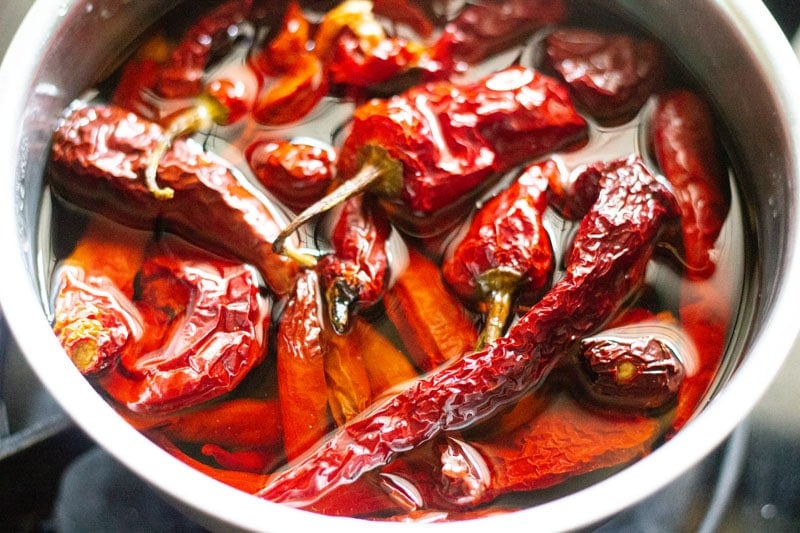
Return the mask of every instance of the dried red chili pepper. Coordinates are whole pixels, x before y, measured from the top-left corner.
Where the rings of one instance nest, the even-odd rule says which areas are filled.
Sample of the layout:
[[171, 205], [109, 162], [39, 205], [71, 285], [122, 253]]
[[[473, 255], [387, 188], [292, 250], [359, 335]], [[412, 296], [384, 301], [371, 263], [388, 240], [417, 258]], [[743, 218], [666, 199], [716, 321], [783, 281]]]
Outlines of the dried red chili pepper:
[[282, 444], [282, 433], [280, 407], [278, 400], [273, 399], [263, 400], [259, 399], [237, 398], [210, 405], [201, 405], [194, 409], [183, 412], [171, 413], [165, 416], [139, 416], [129, 413], [122, 413], [129, 422], [140, 430], [147, 431], [156, 430], [174, 442], [185, 443], [211, 443], [228, 448], [270, 448]]
[[[438, 468], [431, 487], [420, 484], [427, 491], [425, 505], [453, 509], [473, 507], [513, 492], [539, 490], [554, 486], [569, 478], [601, 469], [622, 465], [647, 454], [659, 433], [658, 420], [638, 416], [602, 415], [581, 409], [575, 401], [562, 395], [552, 401], [539, 413], [517, 430], [492, 439], [468, 439], [450, 436], [439, 446], [434, 448]], [[401, 461], [382, 470], [413, 481], [420, 476], [417, 464], [405, 465]]]
[[514, 298], [518, 296], [530, 303], [550, 279], [553, 268], [553, 252], [549, 237], [542, 223], [542, 216], [547, 206], [546, 192], [549, 181], [548, 175], [561, 171], [555, 162], [550, 160], [529, 165], [513, 184], [483, 205], [474, 216], [466, 233], [443, 263], [442, 272], [445, 281], [464, 299], [478, 303], [480, 309], [485, 315], [485, 324], [478, 341], [478, 349], [502, 335], [510, 317]]
[[324, 363], [322, 303], [316, 271], [306, 270], [299, 276], [294, 290], [288, 301], [281, 317], [277, 335], [277, 355], [278, 387], [281, 406], [285, 450], [287, 458], [294, 459], [326, 434], [330, 426], [327, 391]]
[[673, 431], [679, 429], [690, 420], [713, 384], [723, 357], [736, 306], [731, 298], [736, 288], [729, 286], [733, 276], [714, 276], [708, 280], [702, 281], [686, 279], [682, 280], [679, 315], [682, 328], [694, 343], [696, 359], [687, 366], [686, 377], [679, 393], [676, 411], [672, 424]]
[[405, 355], [371, 325], [363, 320], [357, 318], [348, 336], [360, 355], [367, 373], [373, 398], [377, 398], [391, 389], [416, 378], [418, 374]]
[[196, 96], [201, 92], [205, 70], [213, 50], [230, 41], [232, 35], [237, 35], [230, 29], [237, 27], [249, 17], [253, 7], [253, 0], [227, 0], [200, 18], [189, 28], [176, 48], [172, 51], [166, 64], [161, 67], [159, 80], [155, 87], [157, 94], [166, 98], [183, 98]]
[[280, 251], [282, 240], [307, 221], [347, 198], [368, 189], [388, 199], [384, 205], [395, 222], [404, 226], [427, 225], [429, 232], [434, 225], [439, 232], [448, 227], [434, 216], [448, 207], [454, 210], [491, 182], [490, 178], [526, 160], [583, 139], [587, 133], [587, 123], [575, 112], [565, 88], [550, 78], [532, 70], [514, 67], [492, 74], [477, 82], [462, 85], [449, 82], [435, 82], [416, 87], [389, 99], [374, 99], [356, 109], [351, 129], [339, 155], [339, 177], [346, 180], [332, 193], [304, 211], [287, 226], [273, 246]]
[[281, 140], [259, 140], [251, 144], [245, 151], [246, 158], [251, 169], [258, 180], [285, 205], [294, 210], [302, 210], [321, 198], [325, 193], [334, 178], [336, 154], [333, 148], [319, 144], [310, 144], [300, 140], [285, 141]]
[[541, 382], [563, 355], [576, 347], [577, 340], [595, 331], [611, 319], [626, 298], [644, 282], [645, 271], [666, 221], [678, 212], [672, 195], [647, 169], [641, 161], [631, 158], [590, 167], [587, 171], [602, 173], [601, 187], [596, 204], [580, 224], [563, 278], [502, 337], [481, 351], [466, 355], [441, 369], [419, 380], [412, 386], [335, 431], [321, 446], [288, 469], [276, 474], [259, 495], [269, 500], [305, 505], [342, 483], [388, 462], [398, 454], [424, 442], [443, 431], [460, 429], [485, 419]]
[[688, 90], [674, 90], [660, 95], [651, 120], [654, 153], [661, 169], [674, 188], [676, 197], [681, 207], [681, 226], [685, 259], [686, 275], [691, 279], [706, 279], [715, 271], [712, 253], [717, 238], [726, 218], [730, 203], [729, 182], [722, 163], [712, 111], [708, 104], [696, 94]]
[[577, 101], [583, 105], [594, 118], [605, 121], [624, 121], [633, 117], [641, 108], [650, 96], [663, 85], [666, 71], [666, 61], [662, 49], [656, 42], [623, 34], [605, 34], [590, 30], [574, 28], [561, 28], [555, 30], [545, 38], [545, 63], [569, 85]]
[[169, 54], [169, 44], [162, 35], [156, 34], [145, 42], [136, 52], [133, 56], [126, 61], [121, 70], [119, 79], [111, 96], [111, 103], [138, 113], [150, 119], [157, 119], [157, 114], [150, 106], [145, 104], [143, 96], [148, 91], [153, 90], [159, 78], [161, 64], [166, 60]]
[[441, 364], [474, 348], [477, 340], [477, 333], [474, 325], [461, 305], [448, 291], [442, 282], [439, 267], [414, 249], [409, 249], [409, 262], [407, 268], [399, 276], [385, 297], [386, 313], [398, 331], [403, 341], [407, 352], [418, 368], [424, 371], [432, 370]]
[[291, 1], [286, 11], [279, 34], [248, 61], [262, 77], [260, 92], [253, 107], [252, 116], [257, 122], [267, 125], [276, 125], [285, 124], [299, 119], [312, 110], [327, 92], [328, 83], [323, 62], [316, 54], [308, 49], [310, 26], [297, 2]]
[[372, 392], [370, 380], [362, 357], [359, 345], [355, 342], [357, 338], [350, 335], [332, 334], [329, 329], [324, 336], [324, 354], [325, 372], [328, 395], [328, 402], [332, 416], [338, 425], [342, 425], [366, 409], [372, 400]]
[[56, 289], [53, 330], [61, 344], [76, 366], [84, 374], [93, 374], [105, 370], [117, 361], [121, 355], [142, 337], [143, 319], [131, 302], [134, 278], [141, 265], [146, 234], [94, 220], [88, 226], [72, 253], [58, 267], [54, 275]]
[[379, 205], [373, 203], [360, 195], [351, 198], [343, 204], [342, 209], [338, 214], [331, 238], [333, 252], [319, 259], [317, 268], [324, 291], [328, 318], [331, 325], [336, 333], [342, 334], [348, 330], [351, 320], [351, 315], [360, 309], [372, 306], [382, 299], [387, 282], [388, 258], [386, 243], [391, 229], [388, 220]]
[[[146, 317], [152, 317], [145, 326], [145, 338], [132, 350], [125, 351], [112, 371], [101, 376], [99, 382], [102, 388], [120, 404], [135, 412], [167, 412], [199, 404], [232, 390], [264, 357], [267, 343], [266, 332], [269, 320], [269, 305], [261, 298], [256, 274], [243, 265], [218, 258], [191, 246], [173, 237], [164, 236], [145, 257], [137, 283], [141, 297], [135, 296], [136, 305]], [[168, 316], [168, 324], [161, 323], [160, 316]]]
[[446, 25], [442, 34], [435, 45], [433, 56], [444, 63], [456, 63], [452, 68], [456, 70], [464, 70], [468, 64], [475, 64], [495, 53], [506, 49], [513, 43], [518, 42], [545, 26], [562, 23], [569, 13], [564, 0], [507, 0], [502, 2], [492, 1], [466, 4], [453, 21]]
[[178, 140], [159, 165], [159, 179], [176, 192], [171, 200], [159, 200], [152, 195], [143, 179], [147, 156], [163, 133], [158, 125], [115, 106], [89, 106], [74, 111], [55, 132], [49, 180], [55, 191], [69, 201], [121, 223], [142, 229], [153, 229], [156, 224], [212, 251], [237, 257], [256, 266], [276, 293], [285, 294], [291, 288], [297, 269], [295, 262], [273, 252], [271, 243], [279, 231], [278, 215], [263, 197], [258, 196], [221, 162], [189, 143]]
[[587, 388], [593, 400], [616, 406], [640, 409], [653, 409], [662, 407], [675, 399], [685, 376], [684, 359], [692, 366], [696, 357], [692, 343], [685, 337], [675, 319], [668, 320], [653, 317], [608, 329], [581, 340], [581, 365], [587, 377]]

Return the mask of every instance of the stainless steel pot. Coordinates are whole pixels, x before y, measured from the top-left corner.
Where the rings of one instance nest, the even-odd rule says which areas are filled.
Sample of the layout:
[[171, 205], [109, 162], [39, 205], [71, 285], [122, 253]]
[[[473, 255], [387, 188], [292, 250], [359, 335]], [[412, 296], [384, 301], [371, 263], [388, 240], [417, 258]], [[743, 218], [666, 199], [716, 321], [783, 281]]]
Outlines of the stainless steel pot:
[[501, 528], [505, 531], [573, 529], [595, 524], [658, 491], [703, 459], [745, 418], [772, 381], [795, 342], [800, 326], [794, 306], [800, 291], [798, 204], [800, 197], [800, 101], [793, 93], [800, 84], [800, 70], [791, 48], [762, 4], [751, 0], [688, 0], [678, 3], [659, 0], [607, 0], [667, 42], [711, 94], [738, 147], [742, 197], [755, 226], [759, 266], [742, 313], [735, 348], [738, 357], [726, 373], [709, 403], [678, 435], [644, 459], [608, 479], [579, 492], [524, 511], [462, 523], [436, 525], [384, 524], [316, 515], [259, 500], [218, 483], [175, 460], [126, 424], [93, 390], [65, 356], [52, 333], [39, 290], [45, 281], [35, 250], [47, 242], [47, 235], [36, 232], [48, 145], [55, 122], [67, 104], [111, 68], [128, 43], [154, 19], [176, 2], [157, 0], [37, 0], [18, 32], [0, 68], [0, 100], [5, 111], [0, 127], [0, 245], [5, 254], [0, 282], [0, 304], [16, 341], [41, 380], [76, 423], [120, 461], [210, 528], [289, 531], [302, 527], [365, 532], [377, 528], [417, 531], [430, 528], [440, 531]]

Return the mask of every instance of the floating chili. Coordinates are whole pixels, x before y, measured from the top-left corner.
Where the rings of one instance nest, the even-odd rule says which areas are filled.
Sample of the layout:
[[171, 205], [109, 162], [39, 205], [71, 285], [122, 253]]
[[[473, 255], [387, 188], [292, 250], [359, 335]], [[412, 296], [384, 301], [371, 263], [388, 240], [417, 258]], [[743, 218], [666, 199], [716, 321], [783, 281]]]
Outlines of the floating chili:
[[398, 331], [411, 358], [421, 370], [427, 371], [474, 348], [477, 340], [477, 333], [473, 323], [458, 300], [452, 296], [442, 282], [438, 266], [419, 252], [409, 248], [409, 260], [407, 268], [401, 273], [385, 297], [385, 307], [388, 316]]
[[684, 359], [691, 369], [695, 364], [694, 346], [684, 335], [674, 318], [670, 320], [653, 317], [649, 319], [608, 329], [581, 341], [582, 352], [580, 360], [586, 373], [589, 392], [593, 400], [618, 407], [630, 407], [640, 409], [651, 409], [660, 408], [675, 400], [685, 375]]
[[447, 366], [419, 380], [411, 387], [375, 407], [336, 431], [321, 446], [285, 471], [277, 473], [258, 496], [274, 501], [305, 505], [340, 484], [353, 480], [363, 473], [385, 464], [401, 452], [413, 448], [443, 431], [459, 429], [484, 419], [540, 383], [564, 354], [576, 348], [576, 340], [595, 331], [613, 317], [624, 300], [643, 283], [646, 269], [665, 222], [677, 213], [673, 196], [639, 161], [633, 157], [591, 167], [587, 171], [601, 173], [603, 177], [598, 199], [579, 227], [563, 278], [502, 337], [481, 351], [466, 355]]
[[[146, 321], [144, 339], [131, 350], [125, 351], [112, 371], [99, 376], [100, 386], [120, 404], [135, 412], [166, 412], [193, 406], [217, 397], [234, 389], [254, 366], [264, 359], [267, 344], [266, 331], [270, 313], [268, 303], [261, 297], [256, 274], [243, 265], [215, 257], [173, 237], [165, 236], [147, 252], [138, 281], [140, 296], [133, 299], [144, 316], [156, 318]], [[161, 323], [158, 316], [168, 316], [169, 322]]]
[[568, 14], [567, 4], [562, 0], [511, 0], [503, 2], [483, 2], [467, 3], [454, 20], [446, 25], [442, 34], [434, 46], [433, 57], [445, 63], [454, 63], [450, 69], [461, 70], [490, 56], [531, 35], [541, 28], [563, 22]]
[[290, 123], [304, 116], [317, 105], [328, 90], [328, 80], [323, 62], [317, 55], [308, 49], [310, 26], [296, 2], [291, 2], [284, 16], [281, 31], [251, 62], [262, 76], [260, 93], [253, 108], [252, 115], [257, 122], [267, 125], [278, 125]]
[[336, 155], [333, 148], [320, 144], [310, 144], [300, 140], [287, 141], [281, 140], [261, 140], [253, 143], [246, 149], [245, 154], [248, 163], [256, 178], [279, 200], [291, 209], [301, 210], [323, 197], [327, 189], [334, 179]]
[[587, 133], [587, 123], [573, 108], [566, 89], [550, 78], [535, 71], [519, 67], [512, 67], [492, 74], [475, 83], [434, 82], [413, 88], [389, 99], [374, 99], [356, 109], [351, 129], [339, 154], [339, 178], [346, 180], [333, 192], [301, 213], [284, 229], [274, 245], [279, 252], [284, 239], [309, 220], [354, 194], [370, 190], [388, 199], [384, 204], [394, 221], [426, 225], [440, 231], [448, 227], [435, 218], [436, 213], [470, 198], [503, 172], [524, 161], [583, 139]]
[[212, 251], [239, 258], [257, 267], [275, 292], [285, 294], [292, 286], [298, 264], [272, 251], [272, 242], [280, 230], [278, 213], [264, 199], [238, 179], [229, 167], [192, 144], [178, 140], [159, 165], [159, 178], [176, 192], [175, 196], [167, 201], [157, 200], [142, 180], [147, 157], [162, 135], [161, 127], [119, 107], [99, 105], [84, 107], [73, 111], [55, 133], [49, 179], [55, 191], [70, 202], [135, 228], [151, 230], [158, 225]]
[[84, 374], [93, 374], [105, 370], [118, 361], [124, 351], [130, 349], [143, 335], [142, 317], [132, 303], [134, 279], [143, 259], [143, 248], [147, 234], [95, 221], [90, 223], [70, 256], [60, 263], [54, 275], [56, 288], [53, 329], [61, 344], [76, 366]]
[[673, 90], [659, 96], [651, 121], [654, 154], [661, 169], [674, 188], [681, 210], [681, 226], [685, 259], [686, 275], [691, 279], [706, 279], [714, 272], [713, 248], [727, 215], [730, 204], [730, 193], [728, 179], [724, 171], [714, 125], [714, 118], [708, 104], [696, 94], [688, 90]]
[[293, 293], [289, 298], [280, 321], [277, 336], [277, 357], [278, 387], [281, 406], [284, 446], [287, 458], [294, 459], [327, 433], [330, 423], [324, 361], [322, 301], [316, 271], [306, 269], [298, 278]]
[[463, 298], [479, 303], [481, 311], [485, 313], [485, 324], [478, 341], [478, 349], [501, 336], [512, 311], [512, 300], [520, 293], [530, 301], [546, 286], [553, 269], [553, 252], [549, 237], [543, 225], [542, 216], [547, 206], [546, 192], [549, 183], [548, 174], [559, 171], [558, 165], [551, 160], [528, 166], [512, 185], [484, 204], [473, 217], [466, 235], [458, 242], [453, 252], [442, 264], [443, 279]]
[[605, 121], [621, 122], [632, 118], [641, 108], [650, 96], [663, 86], [666, 70], [666, 59], [660, 46], [653, 41], [624, 34], [606, 34], [580, 28], [558, 28], [545, 37], [545, 61], [549, 68], [556, 72], [570, 87], [576, 99], [596, 118]]
[[319, 259], [317, 267], [324, 290], [328, 319], [335, 332], [342, 334], [349, 328], [351, 315], [359, 309], [371, 306], [378, 302], [383, 296], [387, 281], [388, 267], [388, 256], [386, 244], [390, 231], [388, 219], [380, 207], [361, 196], [356, 196], [345, 202], [337, 216], [331, 239], [333, 252]]

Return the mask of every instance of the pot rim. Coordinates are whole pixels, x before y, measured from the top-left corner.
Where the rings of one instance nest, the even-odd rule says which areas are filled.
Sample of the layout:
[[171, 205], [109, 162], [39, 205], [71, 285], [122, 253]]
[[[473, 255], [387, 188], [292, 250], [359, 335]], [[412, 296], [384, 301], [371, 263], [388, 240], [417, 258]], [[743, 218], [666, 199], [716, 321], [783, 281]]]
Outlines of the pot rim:
[[[800, 235], [796, 208], [787, 213], [787, 245], [780, 290], [758, 334], [749, 347], [748, 354], [726, 384], [707, 406], [669, 441], [648, 456], [608, 478], [573, 494], [525, 510], [468, 521], [438, 524], [377, 523], [365, 520], [324, 516], [265, 501], [226, 486], [176, 460], [129, 425], [92, 388], [66, 357], [41, 356], [62, 352], [41, 306], [41, 298], [31, 282], [24, 258], [33, 252], [25, 247], [18, 204], [24, 196], [18, 176], [23, 170], [17, 151], [23, 140], [19, 129], [41, 57], [42, 46], [79, 0], [36, 0], [16, 34], [0, 67], [0, 99], [7, 113], [0, 129], [0, 172], [6, 176], [0, 198], [0, 248], [7, 251], [0, 283], [0, 306], [16, 342], [40, 380], [73, 420], [114, 457], [194, 516], [209, 515], [242, 530], [292, 531], [299, 524], [336, 531], [368, 531], [378, 527], [400, 531], [485, 531], [487, 527], [501, 527], [506, 531], [528, 531], [533, 523], [541, 531], [583, 528], [609, 517], [661, 489], [713, 451], [743, 421], [769, 387], [797, 340], [800, 325], [791, 312], [800, 289]], [[792, 179], [787, 205], [799, 206], [800, 102], [790, 91], [800, 85], [800, 66], [788, 41], [763, 4], [749, 0], [712, 0], [712, 4], [731, 22], [764, 68], [764, 75], [774, 89], [773, 97], [783, 105], [781, 119], [790, 139]], [[51, 86], [33, 88], [38, 91], [54, 90]]]

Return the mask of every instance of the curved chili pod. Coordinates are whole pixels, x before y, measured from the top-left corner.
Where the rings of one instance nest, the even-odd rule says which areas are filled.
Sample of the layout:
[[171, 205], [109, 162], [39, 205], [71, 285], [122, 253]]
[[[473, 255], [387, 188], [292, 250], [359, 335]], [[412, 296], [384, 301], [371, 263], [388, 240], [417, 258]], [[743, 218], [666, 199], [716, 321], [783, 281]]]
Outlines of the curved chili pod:
[[714, 262], [712, 252], [727, 215], [730, 205], [729, 181], [722, 162], [711, 108], [700, 96], [688, 90], [674, 90], [660, 95], [651, 120], [654, 153], [661, 170], [674, 188], [681, 210], [681, 226], [685, 258], [686, 276], [692, 279], [707, 279], [714, 271]]
[[388, 268], [388, 257], [386, 244], [390, 231], [389, 222], [381, 208], [360, 195], [349, 199], [343, 206], [334, 226], [331, 238], [333, 252], [319, 259], [317, 267], [325, 296], [328, 320], [336, 333], [343, 334], [349, 329], [352, 315], [360, 309], [375, 305], [383, 296], [386, 284]]
[[268, 448], [282, 444], [282, 426], [279, 401], [274, 399], [267, 400], [243, 398], [234, 398], [212, 405], [201, 405], [194, 409], [158, 417], [127, 417], [133, 425], [143, 430], [157, 430], [173, 442], [188, 443], [210, 443], [227, 448]]
[[[573, 108], [567, 89], [551, 78], [530, 69], [512, 67], [492, 74], [474, 83], [458, 84], [446, 81], [425, 84], [388, 99], [374, 99], [356, 108], [350, 131], [339, 154], [339, 178], [345, 181], [334, 191], [296, 217], [282, 232], [282, 237], [290, 235], [304, 223], [354, 194], [369, 190], [385, 198], [384, 205], [392, 221], [406, 231], [417, 234], [441, 232], [449, 226], [437, 218], [437, 212], [456, 211], [503, 172], [522, 162], [584, 139], [588, 132], [586, 122]], [[281, 238], [277, 238], [275, 246], [280, 251]]]
[[577, 101], [583, 105], [594, 118], [601, 120], [625, 121], [635, 116], [650, 96], [663, 85], [666, 71], [666, 60], [662, 49], [656, 42], [623, 34], [606, 34], [586, 29], [572, 28], [558, 28], [545, 38], [545, 61], [548, 67], [557, 73], [570, 87]]
[[602, 415], [583, 410], [571, 398], [561, 397], [553, 401], [540, 413], [523, 426], [511, 433], [488, 441], [449, 438], [440, 456], [441, 467], [437, 493], [445, 502], [456, 508], [467, 508], [491, 501], [504, 494], [549, 488], [575, 476], [628, 463], [649, 453], [659, 433], [658, 420], [638, 416]]
[[432, 370], [441, 364], [474, 348], [477, 340], [477, 333], [474, 325], [461, 305], [448, 291], [442, 282], [438, 266], [414, 249], [409, 249], [409, 263], [385, 296], [385, 307], [388, 316], [400, 334], [407, 351], [417, 367], [424, 371]]
[[336, 155], [334, 149], [320, 144], [309, 144], [303, 141], [266, 140], [253, 142], [245, 151], [247, 161], [256, 178], [279, 200], [291, 209], [302, 210], [321, 198], [325, 193], [335, 176], [335, 165]]
[[546, 192], [549, 183], [548, 174], [559, 171], [557, 164], [551, 160], [529, 165], [512, 185], [484, 204], [473, 217], [466, 235], [458, 242], [453, 252], [442, 264], [442, 274], [447, 283], [464, 299], [478, 303], [486, 318], [485, 325], [478, 342], [478, 349], [501, 336], [512, 311], [512, 300], [519, 295], [531, 297], [541, 291], [550, 278], [554, 266], [552, 245], [542, 222], [542, 216], [547, 206]]
[[644, 283], [646, 268], [666, 221], [677, 214], [675, 200], [667, 188], [656, 179], [638, 159], [632, 158], [590, 167], [589, 171], [602, 173], [603, 177], [598, 199], [579, 227], [563, 278], [509, 330], [508, 334], [478, 352], [467, 354], [441, 369], [422, 378], [412, 386], [335, 431], [322, 445], [289, 468], [276, 474], [259, 495], [266, 499], [300, 506], [307, 505], [340, 484], [387, 463], [399, 453], [411, 449], [444, 431], [456, 430], [488, 418], [502, 406], [514, 401], [543, 380], [564, 354], [575, 348], [579, 339], [597, 330], [615, 315], [626, 298]]
[[90, 223], [70, 256], [60, 263], [54, 274], [55, 293], [53, 330], [65, 350], [82, 374], [92, 374], [101, 372], [117, 362], [124, 352], [136, 344], [143, 334], [143, 319], [133, 304], [133, 283], [142, 261], [145, 241], [150, 235], [96, 220]]
[[272, 251], [272, 242], [280, 230], [277, 211], [235, 176], [229, 168], [196, 146], [179, 140], [166, 155], [159, 166], [159, 179], [176, 192], [170, 200], [159, 200], [150, 193], [143, 179], [147, 156], [162, 136], [162, 128], [119, 107], [98, 105], [80, 108], [71, 113], [56, 131], [52, 148], [49, 181], [58, 194], [74, 204], [135, 228], [150, 230], [158, 224], [194, 243], [221, 254], [235, 257], [255, 265], [276, 293], [284, 294], [290, 290], [297, 270], [296, 263]]
[[280, 320], [277, 336], [277, 358], [278, 386], [281, 408], [284, 437], [284, 446], [287, 458], [291, 460], [299, 455], [325, 435], [329, 428], [327, 385], [325, 373], [324, 360], [322, 302], [319, 291], [318, 276], [314, 270], [305, 270], [298, 278], [293, 293], [289, 298]]
[[146, 317], [145, 338], [132, 350], [125, 351], [113, 371], [100, 377], [99, 383], [112, 398], [133, 412], [165, 412], [189, 407], [212, 399], [232, 390], [265, 355], [267, 339], [266, 330], [269, 318], [269, 306], [261, 297], [256, 274], [243, 265], [218, 258], [165, 235], [145, 258], [138, 281], [141, 298], [135, 298], [137, 306]]

